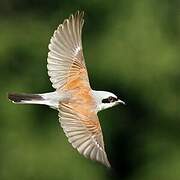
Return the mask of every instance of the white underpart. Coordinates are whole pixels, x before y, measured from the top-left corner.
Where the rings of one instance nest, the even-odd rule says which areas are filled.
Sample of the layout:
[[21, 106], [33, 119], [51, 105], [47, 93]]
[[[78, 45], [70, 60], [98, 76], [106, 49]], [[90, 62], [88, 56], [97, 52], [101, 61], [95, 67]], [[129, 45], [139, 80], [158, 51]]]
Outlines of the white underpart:
[[24, 100], [23, 102], [23, 100], [19, 103], [22, 104], [40, 104], [50, 106], [51, 108], [58, 109], [59, 103], [64, 100], [70, 97], [69, 96], [69, 95], [63, 92], [59, 92], [55, 91], [55, 92], [46, 93], [38, 94], [36, 94], [40, 96], [44, 99], [40, 100], [38, 100], [34, 99], [33, 101], [33, 99], [29, 101], [28, 99], [28, 101]]
[[47, 93], [41, 94], [40, 94], [44, 100], [43, 102], [44, 104], [49, 106], [55, 109], [57, 109], [59, 105], [59, 102], [63, 100], [65, 96], [63, 94], [57, 93], [56, 91], [54, 92]]

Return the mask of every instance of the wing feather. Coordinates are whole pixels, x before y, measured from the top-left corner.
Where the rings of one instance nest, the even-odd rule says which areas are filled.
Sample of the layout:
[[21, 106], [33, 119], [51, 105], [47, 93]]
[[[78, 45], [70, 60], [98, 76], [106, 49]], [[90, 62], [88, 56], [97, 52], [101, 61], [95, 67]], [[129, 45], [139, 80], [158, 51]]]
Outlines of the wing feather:
[[72, 145], [74, 148], [78, 150], [80, 154], [82, 154], [87, 158], [100, 162], [108, 167], [110, 167], [110, 163], [109, 162], [105, 151], [102, 132], [98, 118], [95, 112], [90, 113], [89, 116], [85, 116], [84, 114], [80, 114], [76, 107], [78, 107], [76, 105], [61, 103], [59, 109], [59, 120], [63, 129], [65, 133], [68, 138], [68, 140]]
[[[85, 81], [86, 85], [89, 86], [89, 81], [87, 72], [84, 60], [82, 48], [82, 42], [81, 37], [84, 21], [83, 17], [84, 13], [79, 11], [74, 15], [72, 15], [61, 24], [59, 26], [55, 31], [53, 36], [50, 41], [49, 47], [49, 51], [47, 60], [48, 64], [47, 63], [48, 74], [50, 77], [50, 81], [52, 82], [52, 86], [56, 89], [62, 89], [73, 88], [68, 86], [68, 84], [73, 82], [71, 81], [77, 79], [78, 79], [83, 76], [83, 81]], [[81, 82], [78, 83], [82, 84]]]
[[47, 63], [48, 74], [53, 87], [58, 91], [73, 91], [72, 96], [70, 102], [66, 102], [60, 103], [59, 108], [59, 117], [60, 123], [69, 141], [72, 145], [77, 150], [86, 157], [100, 162], [110, 168], [110, 164], [107, 157], [104, 146], [103, 137], [99, 121], [97, 115], [95, 111], [95, 103], [91, 93], [87, 71], [84, 60], [81, 37], [84, 21], [83, 17], [84, 13], [79, 11], [74, 15], [72, 15], [61, 24], [59, 26], [55, 31], [50, 41], [49, 47], [49, 51], [47, 60], [48, 64]]

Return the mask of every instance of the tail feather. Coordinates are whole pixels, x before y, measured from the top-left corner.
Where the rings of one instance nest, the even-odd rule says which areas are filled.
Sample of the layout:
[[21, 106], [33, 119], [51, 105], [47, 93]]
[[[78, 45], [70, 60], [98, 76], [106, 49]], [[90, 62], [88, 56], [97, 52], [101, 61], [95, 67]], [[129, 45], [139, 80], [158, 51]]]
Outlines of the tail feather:
[[12, 101], [13, 103], [18, 104], [36, 104], [47, 105], [55, 109], [58, 109], [59, 103], [63, 98], [65, 96], [59, 95], [56, 91], [54, 92], [38, 94], [34, 94], [18, 93], [8, 93], [8, 99]]
[[37, 94], [30, 94], [20, 93], [22, 94], [16, 93], [8, 93], [8, 99], [15, 103], [25, 103], [33, 101], [40, 101], [44, 100], [43, 97]]

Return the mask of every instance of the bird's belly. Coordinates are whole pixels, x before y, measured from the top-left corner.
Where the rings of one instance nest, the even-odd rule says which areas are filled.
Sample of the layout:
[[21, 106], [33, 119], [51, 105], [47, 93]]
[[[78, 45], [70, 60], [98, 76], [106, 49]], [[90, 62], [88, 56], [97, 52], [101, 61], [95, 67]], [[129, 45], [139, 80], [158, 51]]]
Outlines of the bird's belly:
[[70, 99], [68, 103], [67, 101], [66, 105], [70, 106], [69, 107], [77, 112], [78, 112], [83, 115], [86, 116], [91, 112], [95, 112], [94, 111], [96, 107], [96, 104], [94, 98], [93, 98], [91, 90], [79, 89], [78, 90], [74, 90]]

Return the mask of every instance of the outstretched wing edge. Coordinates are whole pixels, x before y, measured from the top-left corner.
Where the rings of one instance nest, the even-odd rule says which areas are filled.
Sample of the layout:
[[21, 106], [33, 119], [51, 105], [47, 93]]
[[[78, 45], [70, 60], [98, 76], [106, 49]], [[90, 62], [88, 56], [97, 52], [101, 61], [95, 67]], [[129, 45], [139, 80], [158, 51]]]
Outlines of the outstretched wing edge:
[[62, 127], [69, 141], [75, 149], [77, 149], [79, 153], [92, 160], [98, 161], [108, 167], [111, 167], [106, 154], [104, 146], [103, 136], [101, 128], [97, 114], [94, 112], [88, 117], [82, 115], [70, 106], [68, 104], [62, 103], [61, 102], [59, 109], [59, 120]]
[[68, 84], [71, 79], [77, 78], [81, 76], [81, 72], [85, 72], [84, 76], [84, 80], [89, 85], [89, 81], [84, 59], [82, 47], [82, 39], [81, 39], [83, 24], [84, 24], [84, 20], [83, 18], [84, 12], [82, 12], [76, 11], [78, 12], [74, 14], [76, 15], [72, 15], [67, 19], [65, 19], [63, 23], [59, 25], [59, 27], [55, 31], [50, 41], [49, 47], [49, 51], [47, 60], [48, 64], [47, 63], [48, 74], [50, 77], [50, 81], [52, 82], [52, 86], [56, 89], [62, 89]]

